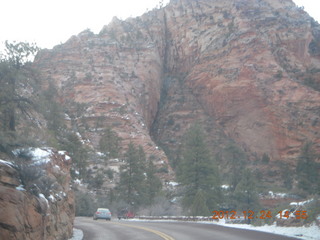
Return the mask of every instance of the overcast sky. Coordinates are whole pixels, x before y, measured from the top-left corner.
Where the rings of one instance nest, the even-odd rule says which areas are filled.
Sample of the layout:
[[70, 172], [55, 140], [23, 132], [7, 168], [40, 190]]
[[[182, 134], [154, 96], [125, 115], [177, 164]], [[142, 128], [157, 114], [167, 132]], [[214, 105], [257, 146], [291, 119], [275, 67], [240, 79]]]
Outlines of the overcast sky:
[[[97, 33], [101, 30], [103, 26], [108, 24], [114, 15], [123, 20], [129, 17], [133, 17], [141, 15], [147, 11], [152, 9], [158, 5], [160, 1], [165, 5], [169, 0], [1, 0], [0, 9], [0, 44], [6, 40], [13, 41], [13, 40], [20, 41], [35, 42], [40, 48], [50, 48], [66, 41], [73, 35], [75, 35], [88, 28]], [[320, 0], [293, 0], [299, 6], [304, 6], [306, 11], [320, 23]]]

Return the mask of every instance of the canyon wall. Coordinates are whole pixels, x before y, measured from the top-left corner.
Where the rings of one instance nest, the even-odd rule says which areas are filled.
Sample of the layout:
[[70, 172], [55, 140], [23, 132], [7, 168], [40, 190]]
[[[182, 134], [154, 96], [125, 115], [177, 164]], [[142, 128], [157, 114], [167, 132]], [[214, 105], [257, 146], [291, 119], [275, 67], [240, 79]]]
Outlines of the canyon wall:
[[[290, 0], [235, 0], [231, 1], [213, 0], [172, 0], [166, 7], [148, 12], [140, 17], [128, 19], [124, 21], [115, 18], [97, 34], [86, 30], [50, 50], [43, 50], [37, 55], [34, 64], [43, 76], [45, 86], [52, 81], [59, 89], [60, 102], [75, 114], [66, 118], [68, 123], [81, 132], [81, 137], [96, 150], [101, 136], [105, 128], [112, 127], [123, 140], [124, 147], [130, 142], [142, 145], [148, 156], [153, 156], [158, 167], [167, 167], [170, 179], [171, 170], [168, 158], [175, 158], [183, 135], [190, 125], [199, 121], [206, 130], [208, 141], [214, 152], [220, 152], [228, 143], [234, 143], [244, 151], [250, 159], [258, 158], [267, 153], [271, 160], [280, 160], [294, 164], [300, 152], [301, 147], [307, 142], [315, 143], [316, 151], [320, 152], [320, 86], [320, 26], [308, 14], [298, 7]], [[75, 105], [83, 104], [82, 111], [76, 111]]]

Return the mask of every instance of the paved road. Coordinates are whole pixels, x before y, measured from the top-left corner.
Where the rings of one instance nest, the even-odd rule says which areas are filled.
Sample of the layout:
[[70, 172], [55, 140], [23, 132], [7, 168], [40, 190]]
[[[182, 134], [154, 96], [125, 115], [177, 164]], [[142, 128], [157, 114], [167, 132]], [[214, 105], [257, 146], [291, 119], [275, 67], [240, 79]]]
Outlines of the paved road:
[[77, 217], [75, 221], [75, 227], [83, 230], [84, 234], [84, 240], [107, 240], [111, 239], [122, 240], [193, 240], [239, 240], [292, 240], [297, 239], [262, 232], [229, 228], [212, 224], [201, 224], [186, 222], [140, 222], [120, 220], [122, 221], [114, 220], [110, 221], [100, 220], [95, 221], [90, 218]]

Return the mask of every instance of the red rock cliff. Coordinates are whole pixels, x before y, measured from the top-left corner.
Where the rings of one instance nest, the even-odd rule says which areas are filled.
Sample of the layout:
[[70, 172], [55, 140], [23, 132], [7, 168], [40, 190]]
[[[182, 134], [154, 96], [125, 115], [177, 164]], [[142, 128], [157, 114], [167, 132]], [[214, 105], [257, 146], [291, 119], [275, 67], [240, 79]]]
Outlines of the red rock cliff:
[[223, 148], [224, 143], [231, 140], [236, 142], [249, 156], [267, 154], [274, 160], [288, 160], [297, 158], [301, 147], [307, 140], [317, 144], [319, 152], [320, 108], [320, 26], [290, 0], [235, 0], [231, 1], [213, 0], [172, 0], [170, 4], [164, 8], [152, 11], [137, 18], [121, 21], [116, 18], [97, 35], [87, 30], [51, 50], [42, 50], [34, 62], [46, 80], [54, 81], [60, 89], [61, 102], [66, 104], [71, 102], [86, 103], [86, 110], [74, 119], [78, 128], [87, 128], [83, 137], [90, 140], [92, 146], [96, 148], [103, 129], [108, 126], [112, 126], [126, 142], [132, 141], [143, 145], [148, 155], [157, 156], [158, 165], [165, 164], [167, 157], [162, 150], [157, 148], [153, 140], [155, 139], [168, 149], [177, 149], [181, 141], [181, 136], [190, 124], [196, 121], [202, 122], [215, 149]]
[[[72, 237], [72, 233], [74, 216], [74, 197], [73, 192], [70, 187], [70, 173], [71, 161], [67, 155], [63, 152], [56, 152], [46, 149], [50, 155], [47, 156], [49, 160], [40, 167], [39, 162], [27, 167], [27, 165], [17, 170], [17, 167], [5, 161], [0, 160], [0, 239], [21, 240], [45, 240], [68, 239]], [[39, 178], [34, 180], [35, 186], [28, 186], [28, 192], [26, 186], [22, 185], [23, 179], [20, 177], [23, 176], [24, 180], [34, 178], [34, 175], [39, 175]], [[46, 171], [40, 176], [41, 171]]]

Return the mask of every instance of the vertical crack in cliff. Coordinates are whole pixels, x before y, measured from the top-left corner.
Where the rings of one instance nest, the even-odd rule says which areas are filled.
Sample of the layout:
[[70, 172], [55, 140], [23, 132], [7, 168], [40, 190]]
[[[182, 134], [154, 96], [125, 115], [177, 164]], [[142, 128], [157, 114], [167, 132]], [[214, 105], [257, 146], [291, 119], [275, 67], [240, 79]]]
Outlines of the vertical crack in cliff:
[[168, 71], [168, 66], [169, 58], [168, 60], [169, 50], [169, 39], [170, 35], [167, 22], [167, 16], [165, 10], [163, 10], [164, 14], [163, 16], [164, 26], [164, 35], [165, 43], [164, 50], [163, 67], [163, 71], [165, 75]]
[[157, 135], [159, 123], [159, 117], [161, 110], [163, 107], [167, 97], [168, 89], [168, 88], [170, 84], [170, 79], [168, 76], [169, 68], [168, 63], [169, 65], [169, 44], [170, 34], [167, 23], [167, 16], [164, 8], [163, 10], [163, 14], [164, 34], [164, 47], [163, 66], [163, 76], [161, 89], [160, 96], [160, 101], [157, 107], [157, 112], [153, 121], [152, 125], [151, 125], [149, 134], [155, 143], [156, 141], [157, 143]]

